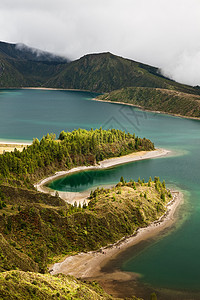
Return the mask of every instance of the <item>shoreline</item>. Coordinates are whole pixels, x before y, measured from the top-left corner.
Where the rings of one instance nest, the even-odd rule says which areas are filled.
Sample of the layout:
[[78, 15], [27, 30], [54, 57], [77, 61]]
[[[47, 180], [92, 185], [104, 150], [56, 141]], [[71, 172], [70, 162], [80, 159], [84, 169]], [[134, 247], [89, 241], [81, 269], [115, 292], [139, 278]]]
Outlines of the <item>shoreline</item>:
[[141, 109], [142, 111], [146, 112], [150, 112], [159, 114], [163, 114], [175, 117], [187, 119], [194, 120], [200, 120], [200, 117], [193, 117], [181, 115], [180, 114], [170, 113], [163, 111], [159, 111], [149, 110], [139, 105], [123, 102], [107, 100], [100, 100], [96, 98], [92, 98], [91, 100], [100, 102], [111, 103], [125, 105], [130, 106]]
[[[124, 156], [111, 158], [101, 161], [98, 165], [90, 166], [82, 166], [71, 169], [67, 171], [61, 171], [57, 172], [53, 175], [43, 179], [34, 185], [37, 191], [53, 195], [55, 195], [56, 191], [52, 189], [47, 187], [46, 184], [65, 176], [69, 174], [75, 173], [83, 171], [94, 170], [105, 169], [117, 166], [118, 165], [141, 160], [150, 159], [167, 156], [172, 151], [164, 149], [158, 149], [151, 151], [145, 151], [135, 152]], [[57, 191], [60, 198], [73, 205], [75, 201], [82, 205], [85, 201], [87, 205], [87, 198], [90, 193], [90, 189], [82, 192], [67, 192]]]
[[28, 146], [32, 144], [32, 142], [26, 142], [28, 141], [24, 142], [20, 142], [16, 141], [17, 142], [13, 141], [1, 141], [0, 139], [0, 146], [4, 145], [9, 146]]
[[183, 202], [183, 194], [178, 191], [171, 191], [173, 198], [167, 205], [167, 211], [160, 219], [155, 221], [146, 227], [140, 228], [131, 236], [125, 237], [113, 244], [102, 248], [98, 250], [85, 253], [81, 253], [67, 257], [64, 261], [57, 263], [50, 267], [49, 274], [54, 275], [61, 273], [71, 275], [82, 279], [91, 280], [96, 280], [110, 293], [115, 293], [114, 285], [112, 287], [112, 281], [118, 282], [119, 286], [124, 281], [136, 280], [140, 275], [130, 272], [124, 272], [116, 268], [106, 268], [107, 264], [117, 260], [117, 256], [121, 255], [132, 247], [157, 236], [166, 229], [171, 227], [175, 223], [176, 219], [175, 213]]
[[6, 90], [4, 89], [9, 90], [16, 89], [23, 90], [21, 89], [36, 90], [53, 90], [57, 91], [55, 90], [68, 91], [76, 91], [89, 92], [98, 94], [100, 93], [90, 91], [90, 90], [74, 89], [70, 89], [58, 88], [42, 87], [1, 87], [0, 90]]
[[[156, 111], [145, 109], [144, 107], [137, 105], [129, 103], [115, 101], [105, 100], [100, 100], [96, 98], [92, 98], [91, 100], [101, 102], [113, 103], [118, 104], [126, 105], [135, 107], [140, 109], [143, 111], [161, 114], [165, 114], [171, 116], [187, 119], [196, 120], [200, 120], [200, 117], [193, 117], [181, 115], [180, 114], [170, 113], [162, 111]], [[88, 90], [76, 89], [68, 89], [60, 88], [34, 87], [1, 87], [0, 90], [8, 90], [17, 89], [21, 90], [25, 89], [30, 90], [47, 90], [54, 91], [52, 90], [59, 91], [78, 91], [94, 93], [98, 94], [102, 94], [104, 93], [99, 93], [92, 91]]]

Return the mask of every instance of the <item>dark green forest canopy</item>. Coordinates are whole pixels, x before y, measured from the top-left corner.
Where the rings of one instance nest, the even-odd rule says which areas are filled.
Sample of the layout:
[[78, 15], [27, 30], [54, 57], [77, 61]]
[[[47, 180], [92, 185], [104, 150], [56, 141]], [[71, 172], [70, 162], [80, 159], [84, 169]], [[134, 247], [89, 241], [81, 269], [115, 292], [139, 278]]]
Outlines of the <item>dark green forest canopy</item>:
[[27, 178], [36, 180], [57, 170], [65, 169], [69, 169], [75, 166], [86, 165], [93, 165], [99, 161], [107, 158], [125, 155], [133, 152], [145, 150], [154, 150], [154, 145], [149, 139], [136, 137], [135, 134], [126, 133], [122, 131], [114, 129], [104, 130], [102, 128], [94, 130], [92, 129], [89, 131], [82, 129], [75, 130], [71, 132], [61, 132], [58, 140], [56, 140], [55, 134], [48, 134], [40, 140], [35, 139], [32, 144], [21, 152], [17, 150], [11, 153], [7, 152], [0, 156], [0, 179], [8, 178], [25, 180]]

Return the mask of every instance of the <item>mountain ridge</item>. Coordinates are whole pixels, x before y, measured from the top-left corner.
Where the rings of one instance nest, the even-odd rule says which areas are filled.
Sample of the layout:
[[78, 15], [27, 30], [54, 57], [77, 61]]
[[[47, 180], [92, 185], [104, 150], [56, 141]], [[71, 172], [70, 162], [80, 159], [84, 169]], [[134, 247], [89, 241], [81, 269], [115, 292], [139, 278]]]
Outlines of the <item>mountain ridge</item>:
[[71, 62], [66, 58], [23, 45], [0, 42], [0, 87], [6, 88], [9, 87], [45, 87], [71, 89], [75, 89], [88, 90], [101, 93], [108, 92], [118, 89], [128, 87], [146, 87], [170, 89], [188, 93], [200, 94], [200, 89], [186, 85], [178, 83], [162, 75], [159, 68], [119, 56], [117, 56], [109, 52], [89, 54], [87, 54], [80, 58]]
[[88, 54], [68, 64], [65, 69], [56, 76], [46, 82], [46, 87], [59, 87], [72, 89], [74, 88], [96, 92], [109, 92], [120, 88], [138, 86], [159, 88], [176, 89], [182, 92], [192, 93], [196, 94], [200, 93], [200, 90], [190, 86], [181, 84], [163, 76], [158, 68], [118, 56], [115, 55], [109, 52], [100, 53]]

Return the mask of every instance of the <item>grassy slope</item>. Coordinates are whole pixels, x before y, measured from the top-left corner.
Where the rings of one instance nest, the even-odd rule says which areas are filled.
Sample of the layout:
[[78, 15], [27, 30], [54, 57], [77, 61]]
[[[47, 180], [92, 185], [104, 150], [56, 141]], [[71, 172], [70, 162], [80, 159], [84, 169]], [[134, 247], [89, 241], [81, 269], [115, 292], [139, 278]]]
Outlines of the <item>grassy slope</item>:
[[0, 234], [0, 262], [1, 260], [0, 267], [0, 271], [16, 269], [17, 268], [21, 269], [25, 271], [39, 271], [39, 269], [36, 263], [24, 253], [17, 251], [22, 247], [18, 248], [17, 249], [17, 244], [14, 242], [10, 242], [10, 243], [4, 238], [2, 234]]
[[[41, 220], [38, 212], [46, 212], [47, 216], [51, 219], [51, 212], [55, 210], [55, 214], [62, 207], [68, 210], [69, 206], [62, 199], [23, 188], [18, 183], [18, 187], [14, 187], [12, 181], [12, 187], [9, 183], [1, 185], [1, 194], [4, 195], [4, 203], [6, 203], [6, 207], [1, 208], [0, 213], [0, 230], [1, 234], [0, 253], [0, 271], [9, 270], [18, 268], [25, 271], [38, 271], [45, 270], [44, 261], [46, 261], [46, 256], [41, 252], [42, 246], [40, 244], [41, 240], [40, 235], [40, 231], [44, 231], [47, 229], [47, 233], [49, 232], [45, 225], [45, 223], [38, 231], [38, 224]], [[48, 240], [52, 240], [50, 234]], [[54, 238], [56, 235], [56, 228], [55, 230]], [[34, 255], [30, 254], [34, 252]], [[42, 244], [44, 241], [43, 237]]]
[[112, 93], [107, 93], [96, 98], [100, 100], [105, 100], [121, 102], [129, 103], [135, 105], [137, 105], [149, 110], [166, 112], [190, 117], [200, 117], [200, 96], [196, 95], [193, 95], [181, 92], [171, 90], [155, 88], [146, 88], [138, 87], [134, 88], [130, 87], [129, 88], [125, 88], [111, 92]]
[[71, 276], [67, 276], [61, 275], [53, 276], [45, 274], [45, 275], [27, 272], [17, 271], [12, 271], [8, 272], [0, 273], [0, 299], [11, 300], [23, 300], [42, 299], [46, 300], [55, 299], [83, 299], [87, 300], [114, 299], [113, 297], [105, 293], [98, 284], [94, 282], [92, 283], [81, 282], [81, 281]]
[[[7, 207], [3, 207], [0, 211], [0, 230], [4, 244], [8, 243], [9, 247], [0, 248], [0, 264], [1, 270], [10, 270], [14, 268], [18, 268], [26, 271], [28, 270], [45, 272], [47, 265], [53, 257], [72, 253], [82, 251], [94, 250], [118, 240], [124, 236], [132, 234], [138, 227], [145, 226], [160, 217], [165, 211], [165, 207], [170, 198], [166, 189], [159, 183], [156, 184], [152, 183], [150, 187], [145, 184], [136, 184], [136, 189], [134, 189], [133, 183], [129, 183], [124, 186], [119, 185], [111, 190], [97, 190], [93, 195], [90, 203], [87, 208], [78, 208], [67, 205], [61, 200], [55, 197], [49, 196], [49, 201], [42, 201], [42, 194], [38, 193], [37, 197], [32, 197], [31, 204], [29, 198], [31, 192], [27, 190], [27, 196], [25, 196], [25, 189], [23, 189], [23, 204], [15, 203], [16, 193], [9, 193], [9, 200], [5, 200]], [[19, 262], [17, 257], [23, 256], [24, 263]], [[165, 201], [161, 199], [161, 193], [165, 193]], [[15, 188], [9, 187], [10, 191]], [[6, 190], [4, 192], [8, 199]], [[27, 265], [25, 263], [27, 257]]]

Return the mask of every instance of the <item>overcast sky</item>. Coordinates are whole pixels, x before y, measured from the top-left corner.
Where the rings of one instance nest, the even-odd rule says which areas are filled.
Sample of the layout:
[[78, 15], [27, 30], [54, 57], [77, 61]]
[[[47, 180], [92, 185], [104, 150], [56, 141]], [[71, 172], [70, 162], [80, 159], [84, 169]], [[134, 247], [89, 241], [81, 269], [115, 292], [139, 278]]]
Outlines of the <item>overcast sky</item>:
[[24, 43], [30, 46], [49, 51], [66, 56], [71, 59], [75, 59], [89, 53], [110, 51], [115, 54], [162, 68], [164, 73], [177, 81], [194, 85], [200, 85], [200, 0], [0, 0], [0, 40], [3, 41], [17, 43]]

